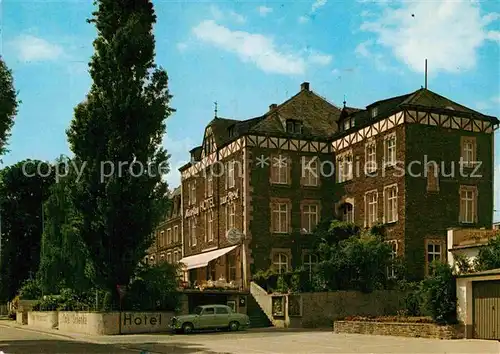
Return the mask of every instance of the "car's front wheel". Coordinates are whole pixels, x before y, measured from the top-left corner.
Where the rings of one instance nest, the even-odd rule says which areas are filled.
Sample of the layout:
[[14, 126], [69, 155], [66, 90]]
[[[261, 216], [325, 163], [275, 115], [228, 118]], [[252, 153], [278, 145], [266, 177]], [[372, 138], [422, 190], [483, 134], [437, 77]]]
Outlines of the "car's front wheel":
[[229, 330], [232, 331], [238, 331], [240, 325], [239, 324], [237, 321], [233, 321], [229, 323]]
[[184, 334], [188, 334], [192, 333], [193, 329], [193, 324], [189, 323], [184, 323], [182, 327], [183, 332]]

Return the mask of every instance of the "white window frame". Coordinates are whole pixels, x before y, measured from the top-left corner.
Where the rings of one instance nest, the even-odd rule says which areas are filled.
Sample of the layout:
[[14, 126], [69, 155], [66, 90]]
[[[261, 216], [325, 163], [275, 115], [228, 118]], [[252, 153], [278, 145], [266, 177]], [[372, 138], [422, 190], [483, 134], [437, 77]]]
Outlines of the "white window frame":
[[232, 228], [235, 228], [235, 221], [236, 209], [236, 205], [233, 201], [233, 203], [227, 203], [225, 207], [226, 217], [226, 231], [228, 231]]
[[[303, 229], [304, 227], [308, 233], [312, 233], [314, 229], [317, 225], [319, 221], [319, 203], [304, 203], [302, 206], [302, 210], [304, 219], [302, 220], [305, 220], [307, 225], [303, 225]], [[310, 209], [314, 207], [314, 212]]]
[[[391, 245], [392, 249], [391, 250], [391, 259], [394, 263], [394, 260], [398, 257], [399, 245], [397, 240], [388, 240], [387, 243]], [[388, 278], [396, 278], [396, 270], [393, 263], [392, 265], [388, 267], [387, 272], [387, 274]]]
[[390, 133], [392, 134], [387, 135], [384, 140], [384, 162], [386, 167], [396, 165], [396, 149], [397, 145], [396, 134], [394, 133]]
[[[305, 175], [304, 176], [304, 186], [312, 186], [314, 187], [319, 185], [319, 165], [318, 160], [320, 160], [316, 157], [304, 156], [303, 159], [303, 164], [304, 162], [303, 169]], [[305, 166], [310, 166], [310, 170], [309, 168], [305, 168]]]
[[475, 166], [477, 157], [476, 158], [477, 151], [476, 140], [472, 137], [462, 137], [461, 140], [461, 158], [462, 162], [465, 167], [473, 167]]
[[197, 226], [196, 217], [193, 217], [189, 219], [189, 232], [191, 248], [197, 245], [197, 237], [196, 232]]
[[[289, 182], [288, 178], [289, 164], [290, 163], [288, 157], [284, 155], [278, 155], [272, 157], [270, 161], [271, 165], [272, 172], [272, 180], [271, 178], [273, 184], [280, 184], [287, 185]], [[277, 158], [280, 161], [285, 161], [284, 164], [279, 164]]]
[[[314, 266], [318, 264], [319, 263], [319, 259], [318, 255], [313, 253], [309, 251], [305, 251], [307, 252], [304, 252], [302, 262], [303, 260], [303, 266], [308, 270], [309, 274], [309, 279], [311, 282], [314, 268]], [[317, 261], [313, 262], [313, 257]]]
[[213, 175], [211, 170], [208, 170], [205, 182], [206, 184], [205, 189], [205, 193], [206, 197], [212, 197], [213, 195]]
[[[289, 257], [286, 253], [282, 252], [277, 252], [273, 254], [273, 260], [272, 258], [273, 265], [278, 273], [281, 274], [288, 273], [289, 269]], [[286, 268], [285, 272], [282, 272], [282, 267], [284, 266], [285, 270]]]
[[228, 166], [227, 177], [228, 175], [228, 180], [227, 187], [228, 189], [236, 187], [235, 186], [235, 161], [233, 160], [231, 161], [229, 161], [227, 165]]
[[166, 244], [169, 245], [172, 243], [172, 230], [173, 229], [169, 228], [167, 230], [167, 237]]
[[365, 169], [367, 174], [374, 173], [377, 169], [378, 165], [377, 167], [376, 149], [376, 145], [375, 141], [371, 142], [368, 142], [365, 146]]
[[167, 257], [166, 258], [168, 263], [171, 264], [172, 264], [172, 255], [169, 251], [169, 253], [167, 253]]
[[165, 237], [163, 229], [160, 233], [159, 244], [160, 247], [164, 247], [165, 245]]
[[[354, 223], [354, 206], [353, 204], [349, 202], [344, 202], [341, 207], [342, 211], [342, 219], [345, 223], [346, 222]], [[351, 208], [351, 210], [349, 212], [346, 207], [348, 204]]]
[[378, 114], [378, 107], [373, 107], [371, 110], [371, 116], [372, 118], [376, 118]]
[[[464, 224], [473, 224], [477, 222], [477, 190], [475, 186], [460, 186], [460, 209], [459, 207], [460, 222]], [[465, 209], [466, 210], [462, 210], [462, 205], [464, 205]]]
[[[426, 267], [427, 267], [426, 271], [428, 275], [430, 272], [430, 266], [433, 261], [437, 260], [441, 262], [443, 261], [443, 243], [438, 241], [428, 240], [426, 243], [425, 253]], [[433, 250], [429, 252], [429, 247], [431, 246]], [[438, 246], [440, 251], [436, 251], [436, 246]], [[429, 260], [429, 256], [432, 256], [432, 260]]]
[[[370, 227], [374, 225], [378, 222], [378, 191], [376, 190], [372, 190], [365, 193], [365, 225], [366, 227]], [[371, 200], [369, 199], [371, 195], [375, 196], [375, 200]], [[374, 210], [371, 210], [372, 206], [374, 206]]]
[[179, 228], [176, 224], [173, 228], [173, 242], [175, 243], [179, 242]]
[[213, 221], [213, 210], [209, 210], [205, 213], [206, 223], [206, 228], [205, 241], [211, 242], [214, 238]]
[[[273, 233], [289, 233], [289, 203], [285, 202], [273, 202], [272, 205], [273, 206], [272, 213]], [[274, 222], [276, 213], [277, 215], [278, 223]], [[284, 229], [282, 229], [283, 225], [284, 220]], [[281, 208], [284, 207], [284, 210]]]
[[192, 180], [189, 186], [189, 204], [192, 205], [196, 203], [196, 180], [193, 181]]
[[339, 183], [354, 179], [353, 178], [353, 154], [351, 150], [348, 151], [343, 153], [338, 156], [337, 161], [338, 171], [338, 175], [337, 179]]
[[[384, 187], [384, 219], [383, 219], [385, 223], [392, 223], [398, 221], [398, 188], [397, 184], [393, 184]], [[395, 195], [390, 195], [393, 191]]]

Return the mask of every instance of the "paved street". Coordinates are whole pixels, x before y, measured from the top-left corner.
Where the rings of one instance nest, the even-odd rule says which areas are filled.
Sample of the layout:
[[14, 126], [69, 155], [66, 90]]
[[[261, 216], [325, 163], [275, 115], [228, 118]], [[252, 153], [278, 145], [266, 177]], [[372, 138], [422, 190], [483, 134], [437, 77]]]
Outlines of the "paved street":
[[188, 335], [140, 335], [89, 337], [80, 336], [73, 339], [44, 333], [39, 333], [27, 330], [0, 326], [0, 350], [6, 354], [31, 353], [138, 353], [142, 351], [151, 354], [157, 353], [188, 354], [240, 354], [263, 353], [267, 354], [288, 353], [426, 353], [500, 353], [500, 343], [492, 341], [470, 341], [462, 340], [448, 341], [360, 335], [337, 335], [328, 331], [290, 332], [268, 330], [231, 333], [207, 333]]

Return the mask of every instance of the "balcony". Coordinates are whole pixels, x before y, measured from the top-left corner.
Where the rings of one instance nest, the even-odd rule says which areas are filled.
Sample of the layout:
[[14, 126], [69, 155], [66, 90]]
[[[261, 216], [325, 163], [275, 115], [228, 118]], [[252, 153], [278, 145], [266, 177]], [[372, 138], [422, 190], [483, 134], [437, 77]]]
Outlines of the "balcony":
[[224, 291], [239, 292], [244, 291], [241, 280], [226, 281], [226, 280], [222, 278], [216, 281], [208, 280], [190, 282], [186, 281], [181, 282], [180, 286], [180, 290], [184, 292], [202, 292], [207, 291], [211, 292], [216, 291]]

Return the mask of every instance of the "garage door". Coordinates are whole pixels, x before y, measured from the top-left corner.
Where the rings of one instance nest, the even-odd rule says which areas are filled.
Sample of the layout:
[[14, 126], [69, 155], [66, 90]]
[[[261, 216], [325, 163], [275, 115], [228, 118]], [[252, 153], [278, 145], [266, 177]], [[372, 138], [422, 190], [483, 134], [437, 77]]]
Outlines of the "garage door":
[[498, 281], [479, 281], [473, 282], [473, 330], [474, 338], [481, 339], [487, 339], [496, 340], [500, 339], [500, 280]]

